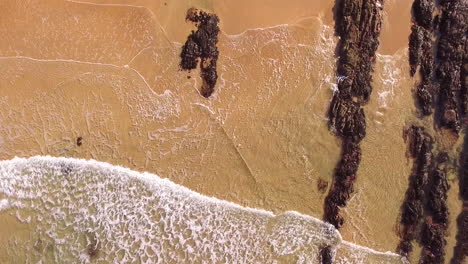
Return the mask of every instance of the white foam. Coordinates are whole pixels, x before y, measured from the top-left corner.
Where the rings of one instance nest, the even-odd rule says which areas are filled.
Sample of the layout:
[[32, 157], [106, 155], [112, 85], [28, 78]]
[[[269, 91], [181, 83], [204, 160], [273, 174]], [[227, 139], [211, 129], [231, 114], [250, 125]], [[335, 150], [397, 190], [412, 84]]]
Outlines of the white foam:
[[[151, 173], [141, 173], [107, 163], [90, 160], [38, 156], [27, 159], [21, 158], [0, 162], [0, 196], [0, 211], [5, 210], [16, 217], [20, 222], [29, 224], [33, 230], [32, 238], [25, 241], [14, 241], [14, 253], [12, 257], [27, 255], [27, 263], [88, 263], [96, 261], [110, 263], [261, 263], [318, 263], [319, 249], [326, 245], [337, 248], [336, 263], [405, 263], [401, 257], [391, 252], [384, 253], [342, 241], [339, 233], [333, 226], [312, 217], [291, 211], [276, 215], [269, 211], [243, 207], [233, 203], [202, 195]], [[100, 253], [91, 257], [90, 250], [96, 249]]]
[[382, 86], [382, 91], [378, 91], [378, 99], [379, 107], [383, 108], [387, 108], [389, 103], [391, 103], [395, 94], [394, 87], [398, 87], [401, 77], [401, 71], [397, 65], [401, 55], [383, 55], [377, 53], [376, 56], [378, 65], [381, 69], [379, 76]]
[[[335, 247], [342, 239], [334, 227], [312, 217], [289, 211], [279, 215], [264, 210], [247, 208], [236, 204], [204, 196], [151, 173], [140, 173], [106, 163], [67, 158], [46, 157], [19, 158], [0, 162], [0, 193], [10, 202], [22, 202], [26, 210], [16, 209], [15, 215], [24, 222], [29, 223], [35, 228], [33, 240], [24, 242], [21, 248], [26, 254], [32, 254], [31, 261], [49, 263], [49, 259], [33, 246], [38, 241], [44, 241], [53, 246], [53, 258], [69, 263], [88, 263], [91, 259], [88, 248], [94, 244], [99, 248], [98, 261], [113, 263], [125, 263], [137, 261], [147, 263], [289, 263], [293, 260], [299, 263], [317, 263], [319, 247], [326, 245]], [[2, 200], [1, 204], [8, 204]]]
[[369, 263], [376, 264], [392, 264], [396, 263], [405, 264], [409, 264], [407, 259], [399, 255], [392, 252], [380, 252], [370, 248], [362, 246], [357, 245], [346, 241], [343, 241], [338, 247], [337, 251], [337, 255], [334, 263], [339, 264], [365, 264]]
[[11, 209], [11, 206], [8, 200], [7, 199], [3, 199], [1, 200], [0, 201], [0, 211], [9, 209], [10, 207]]

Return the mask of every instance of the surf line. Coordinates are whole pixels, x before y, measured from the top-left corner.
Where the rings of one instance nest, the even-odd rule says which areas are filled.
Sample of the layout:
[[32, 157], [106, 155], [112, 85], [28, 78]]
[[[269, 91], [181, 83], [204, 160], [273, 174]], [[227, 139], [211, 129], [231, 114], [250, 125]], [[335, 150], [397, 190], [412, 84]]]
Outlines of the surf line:
[[[337, 89], [332, 98], [328, 113], [330, 130], [342, 140], [342, 150], [340, 159], [335, 169], [333, 183], [331, 188], [325, 200], [324, 209], [324, 220], [332, 224], [338, 229], [343, 225], [344, 220], [340, 213], [340, 208], [345, 207], [353, 191], [353, 186], [361, 159], [361, 152], [360, 143], [366, 133], [366, 124], [363, 106], [369, 102], [372, 89], [371, 83], [373, 69], [376, 57], [376, 51], [379, 45], [379, 38], [382, 22], [383, 0], [336, 0], [335, 5], [335, 30], [340, 39], [337, 45], [337, 49], [339, 57], [337, 64]], [[321, 252], [321, 263], [331, 263], [333, 253], [331, 248], [324, 248]]]

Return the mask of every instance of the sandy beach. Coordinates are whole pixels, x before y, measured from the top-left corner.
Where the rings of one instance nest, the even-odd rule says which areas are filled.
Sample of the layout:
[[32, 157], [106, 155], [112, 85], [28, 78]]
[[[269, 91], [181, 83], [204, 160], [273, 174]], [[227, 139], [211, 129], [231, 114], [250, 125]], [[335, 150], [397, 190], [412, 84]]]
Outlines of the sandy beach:
[[[262, 2], [193, 0], [189, 1], [112, 0], [60, 1], [11, 0], [0, 3], [0, 31], [4, 40], [0, 42], [0, 125], [0, 159], [46, 155], [92, 159], [160, 175], [202, 194], [277, 213], [291, 210], [322, 219], [324, 199], [332, 181], [333, 171], [340, 154], [340, 141], [329, 131], [326, 115], [336, 85], [335, 70], [335, 47], [338, 40], [334, 33], [333, 11], [334, 1], [272, 0]], [[412, 122], [417, 122], [412, 90], [418, 78], [410, 78], [407, 52], [411, 21], [411, 0], [387, 0], [384, 4], [384, 19], [373, 79], [373, 90], [369, 104], [365, 106], [367, 134], [361, 145], [363, 154], [354, 193], [344, 212], [345, 223], [340, 231], [344, 240], [385, 252], [395, 252], [398, 242], [398, 219], [412, 165], [402, 131]], [[179, 56], [181, 47], [194, 25], [185, 21], [186, 12], [192, 6], [217, 14], [220, 20], [218, 79], [214, 93], [208, 100], [200, 95], [197, 88], [201, 83], [198, 70], [187, 72], [179, 70]], [[450, 182], [449, 204], [450, 216], [447, 261], [452, 253], [456, 232], [455, 219], [462, 207], [458, 197], [458, 183], [454, 176]], [[0, 211], [0, 245], [14, 235], [24, 239], [28, 225], [16, 223], [14, 217]], [[326, 184], [325, 191], [318, 188], [319, 183]], [[6, 249], [0, 247], [0, 257]], [[82, 145], [76, 145], [80, 136]]]

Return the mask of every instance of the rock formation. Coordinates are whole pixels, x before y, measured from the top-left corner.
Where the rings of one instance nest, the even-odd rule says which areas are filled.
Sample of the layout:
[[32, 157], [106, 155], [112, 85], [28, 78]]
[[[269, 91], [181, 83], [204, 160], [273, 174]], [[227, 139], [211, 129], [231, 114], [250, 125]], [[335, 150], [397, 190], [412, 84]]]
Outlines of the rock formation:
[[340, 160], [335, 168], [333, 184], [325, 200], [324, 211], [324, 219], [338, 228], [342, 226], [344, 221], [340, 213], [340, 207], [345, 207], [353, 190], [353, 186], [361, 158], [361, 150], [359, 144], [366, 134], [366, 124], [364, 111], [362, 106], [368, 102], [372, 89], [371, 84], [375, 53], [379, 44], [379, 36], [381, 28], [381, 12], [382, 2], [378, 0], [345, 0], [336, 2], [335, 32], [341, 37], [337, 48], [339, 57], [337, 66], [338, 90], [334, 95], [331, 102], [328, 115], [330, 128], [336, 135], [342, 139], [342, 151]]
[[424, 191], [427, 184], [432, 158], [432, 150], [433, 140], [431, 136], [427, 133], [423, 127], [412, 126], [406, 131], [405, 135], [409, 148], [409, 154], [413, 160], [413, 170], [409, 180], [409, 184], [401, 210], [403, 211], [400, 220], [400, 236], [401, 240], [398, 249], [399, 254], [406, 256], [412, 251], [412, 241], [417, 239], [419, 226], [423, 219], [424, 207]]
[[201, 95], [207, 98], [213, 93], [218, 77], [216, 68], [219, 52], [216, 45], [218, 41], [219, 27], [218, 28], [219, 18], [214, 14], [210, 14], [193, 8], [188, 10], [186, 19], [196, 24], [197, 28], [197, 31], [192, 31], [183, 47], [180, 55], [181, 59], [180, 65], [183, 70], [191, 70], [196, 68], [199, 62], [201, 70], [201, 77], [203, 81], [202, 86], [200, 91]]

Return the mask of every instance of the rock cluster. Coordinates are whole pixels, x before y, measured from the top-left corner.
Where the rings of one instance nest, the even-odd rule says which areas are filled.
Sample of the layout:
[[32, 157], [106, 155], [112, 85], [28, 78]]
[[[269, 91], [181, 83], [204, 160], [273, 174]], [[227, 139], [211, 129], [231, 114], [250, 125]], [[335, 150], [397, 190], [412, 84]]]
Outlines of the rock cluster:
[[[468, 5], [467, 1], [461, 0], [445, 0], [440, 3], [442, 12], [439, 24], [439, 41], [437, 51], [437, 57], [438, 63], [436, 73], [439, 85], [438, 119], [440, 127], [449, 129], [456, 133], [460, 130], [460, 111], [464, 105], [468, 104], [467, 102], [462, 102], [462, 98], [461, 93], [466, 94], [466, 90], [462, 92], [461, 78], [462, 74], [463, 64], [466, 64], [466, 39], [468, 27]], [[462, 110], [466, 111], [466, 108]]]
[[[438, 126], [445, 129], [448, 129], [457, 135], [463, 125], [463, 119], [468, 117], [468, 97], [467, 74], [468, 60], [467, 56], [468, 10], [468, 1], [464, 0], [440, 0], [441, 13], [439, 25], [439, 42], [437, 50], [437, 58], [438, 62], [436, 74], [439, 85], [439, 101], [437, 105], [437, 115]], [[468, 254], [468, 180], [468, 136], [465, 136], [464, 149], [461, 155], [459, 177], [460, 191], [460, 195], [463, 200], [463, 208], [457, 219], [458, 230], [457, 239], [457, 244], [452, 263], [463, 263]]]
[[192, 8], [187, 11], [186, 20], [193, 22], [197, 26], [197, 30], [191, 32], [182, 48], [180, 56], [181, 58], [180, 67], [184, 70], [191, 70], [196, 68], [199, 62], [201, 69], [201, 76], [203, 83], [200, 91], [201, 95], [207, 98], [213, 93], [218, 77], [216, 68], [219, 52], [217, 48], [218, 36], [220, 30], [218, 25], [219, 19], [215, 14], [211, 14]]
[[379, 36], [381, 28], [381, 14], [382, 2], [378, 0], [345, 0], [336, 2], [335, 31], [341, 37], [337, 48], [339, 57], [337, 66], [338, 90], [333, 96], [329, 110], [329, 124], [332, 131], [342, 139], [342, 149], [341, 158], [335, 170], [333, 184], [325, 200], [324, 211], [324, 219], [338, 228], [342, 226], [344, 221], [340, 214], [340, 207], [345, 207], [353, 190], [353, 186], [361, 158], [361, 150], [359, 144], [366, 134], [366, 124], [364, 111], [362, 106], [368, 102], [372, 89], [371, 84], [375, 53], [379, 44]]
[[414, 159], [413, 171], [410, 177], [409, 184], [402, 207], [402, 213], [400, 221], [401, 228], [400, 231], [400, 236], [401, 240], [398, 249], [399, 254], [406, 256], [412, 251], [412, 247], [411, 242], [417, 238], [419, 226], [423, 218], [424, 212], [424, 190], [427, 184], [432, 158], [433, 139], [425, 130], [423, 127], [415, 126], [411, 126], [405, 133], [405, 139], [408, 141], [410, 157]]
[[436, 165], [432, 172], [429, 183], [426, 206], [426, 216], [421, 233], [421, 244], [423, 248], [420, 259], [420, 264], [429, 264], [444, 263], [446, 242], [445, 237], [449, 219], [448, 220], [449, 215], [447, 203], [447, 194], [449, 187], [446, 176], [446, 164], [449, 159], [447, 153], [440, 153], [437, 159]]
[[412, 7], [413, 17], [413, 24], [411, 28], [411, 33], [409, 39], [409, 53], [410, 73], [413, 77], [419, 65], [419, 72], [421, 79], [420, 83], [416, 86], [415, 96], [416, 102], [423, 115], [430, 115], [433, 111], [434, 97], [437, 90], [436, 86], [434, 84], [434, 53], [433, 55], [434, 42], [432, 39], [434, 35], [434, 20], [432, 14], [434, 11], [434, 4], [433, 0], [415, 0]]
[[465, 135], [463, 152], [462, 152], [460, 160], [460, 167], [459, 176], [460, 188], [459, 190], [461, 199], [463, 200], [463, 205], [462, 210], [457, 219], [458, 232], [456, 237], [457, 241], [454, 251], [454, 255], [451, 261], [452, 264], [462, 264], [465, 259], [468, 258], [468, 134]]
[[[437, 128], [448, 130], [457, 136], [461, 128], [461, 120], [467, 112], [468, 96], [466, 75], [467, 67], [466, 48], [466, 38], [468, 27], [468, 2], [464, 0], [415, 0], [412, 7], [413, 19], [413, 24], [409, 41], [409, 56], [410, 72], [412, 76], [419, 70], [421, 81], [417, 85], [415, 93], [416, 103], [424, 116], [431, 115], [436, 109], [434, 118]], [[411, 251], [411, 241], [419, 238], [422, 251], [419, 263], [444, 263], [446, 242], [445, 238], [449, 217], [447, 202], [447, 194], [449, 187], [447, 180], [447, 165], [449, 158], [447, 153], [441, 152], [433, 163], [420, 155], [426, 152], [425, 156], [430, 157], [432, 153], [430, 149], [421, 153], [419, 148], [428, 136], [419, 136], [424, 133], [424, 128], [412, 126], [408, 135], [418, 140], [410, 140], [410, 153], [414, 160], [414, 169], [410, 178], [410, 182], [402, 208], [402, 213], [400, 221], [400, 233], [401, 241], [398, 249], [401, 255], [408, 255]], [[459, 218], [459, 248], [466, 249], [466, 232], [460, 230], [468, 220], [463, 220], [464, 210]], [[460, 175], [460, 189], [463, 197], [464, 179], [467, 175]], [[468, 170], [468, 163], [461, 162], [461, 174]], [[440, 15], [433, 17], [436, 9], [440, 11]]]

